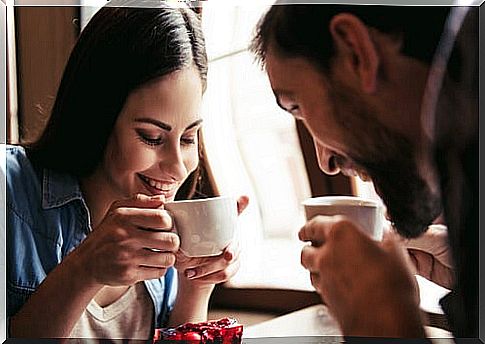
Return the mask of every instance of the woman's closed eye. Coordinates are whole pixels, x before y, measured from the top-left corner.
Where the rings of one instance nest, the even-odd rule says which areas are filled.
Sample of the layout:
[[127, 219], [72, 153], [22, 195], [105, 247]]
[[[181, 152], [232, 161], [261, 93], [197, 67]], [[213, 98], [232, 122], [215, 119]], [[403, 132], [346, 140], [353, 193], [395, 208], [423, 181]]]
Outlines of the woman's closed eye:
[[138, 130], [136, 131], [139, 139], [144, 143], [150, 146], [155, 146], [159, 145], [163, 143], [163, 140], [161, 136], [154, 136], [140, 130]]
[[193, 145], [197, 144], [197, 136], [196, 134], [194, 135], [190, 135], [182, 136], [181, 139], [181, 144], [184, 145]]

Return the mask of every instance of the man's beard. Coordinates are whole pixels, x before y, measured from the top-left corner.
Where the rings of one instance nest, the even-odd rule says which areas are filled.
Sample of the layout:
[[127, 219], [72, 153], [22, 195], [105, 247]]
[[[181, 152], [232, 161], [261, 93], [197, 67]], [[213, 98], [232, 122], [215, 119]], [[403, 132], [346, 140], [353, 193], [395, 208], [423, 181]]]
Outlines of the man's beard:
[[388, 215], [393, 225], [399, 234], [408, 238], [416, 237], [426, 231], [428, 227], [441, 212], [440, 196], [433, 193], [423, 179], [418, 173], [418, 169], [415, 162], [407, 156], [405, 157], [401, 154], [396, 156], [392, 159], [375, 162], [363, 161], [357, 162], [371, 178], [377, 191], [387, 208]]
[[343, 130], [349, 132], [347, 145], [352, 151], [349, 157], [355, 167], [364, 172], [371, 178], [378, 193], [386, 206], [389, 217], [399, 234], [407, 238], [416, 237], [426, 231], [428, 226], [437, 218], [441, 211], [440, 195], [432, 192], [425, 180], [420, 176], [413, 144], [403, 135], [387, 127], [379, 121], [373, 109], [369, 108], [366, 103], [350, 91], [340, 85], [331, 89], [331, 97], [334, 101], [335, 119], [341, 126]]

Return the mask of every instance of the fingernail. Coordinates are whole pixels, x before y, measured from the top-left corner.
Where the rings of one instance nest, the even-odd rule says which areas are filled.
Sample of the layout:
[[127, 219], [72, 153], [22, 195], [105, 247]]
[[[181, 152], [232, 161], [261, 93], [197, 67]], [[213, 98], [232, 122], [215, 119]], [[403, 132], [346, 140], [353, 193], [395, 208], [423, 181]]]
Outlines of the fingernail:
[[187, 269], [185, 272], [185, 276], [190, 279], [191, 278], [192, 278], [196, 275], [196, 271], [192, 269]]
[[228, 261], [230, 261], [233, 257], [233, 256], [232, 252], [228, 251], [227, 250], [224, 254], [224, 259]]

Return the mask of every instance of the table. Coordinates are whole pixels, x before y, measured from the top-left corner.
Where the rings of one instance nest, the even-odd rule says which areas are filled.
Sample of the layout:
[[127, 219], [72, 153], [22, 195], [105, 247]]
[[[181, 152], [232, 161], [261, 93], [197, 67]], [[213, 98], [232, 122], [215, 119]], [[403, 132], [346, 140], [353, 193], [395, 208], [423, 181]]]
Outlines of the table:
[[[257, 338], [265, 337], [269, 339], [263, 343], [271, 343], [271, 337], [279, 337], [274, 339], [274, 343], [333, 343], [340, 343], [342, 339], [341, 333], [337, 323], [329, 313], [325, 305], [314, 305], [255, 325], [244, 328], [244, 343], [258, 343]], [[425, 326], [425, 330], [429, 338], [440, 338], [439, 343], [442, 344], [454, 343], [449, 332], [438, 328]]]

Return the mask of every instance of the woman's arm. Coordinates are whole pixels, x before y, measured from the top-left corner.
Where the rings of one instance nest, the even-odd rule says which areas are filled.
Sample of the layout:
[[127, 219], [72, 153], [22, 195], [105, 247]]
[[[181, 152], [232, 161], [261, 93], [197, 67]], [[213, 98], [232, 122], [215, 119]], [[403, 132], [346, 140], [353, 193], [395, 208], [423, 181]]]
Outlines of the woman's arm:
[[[143, 280], [159, 278], [165, 274], [167, 268], [173, 265], [179, 245], [178, 237], [163, 228], [171, 228], [170, 218], [165, 211], [157, 209], [164, 201], [158, 197], [138, 195], [133, 198], [114, 202], [109, 211], [99, 226], [49, 274], [37, 290], [24, 305], [18, 313], [10, 319], [10, 333], [12, 337], [47, 338], [64, 338], [69, 336], [75, 324], [88, 304], [103, 286], [129, 286]], [[162, 231], [146, 231], [141, 228], [156, 228]]]
[[207, 320], [208, 302], [215, 285], [229, 280], [239, 270], [239, 249], [235, 246], [231, 244], [219, 256], [202, 258], [191, 258], [184, 256], [181, 252], [177, 253], [177, 260], [175, 266], [178, 270], [178, 289], [177, 298], [172, 312], [169, 319], [169, 326], [176, 326], [186, 322], [198, 322]]
[[179, 285], [176, 301], [172, 312], [170, 316], [168, 326], [174, 327], [186, 322], [199, 322], [207, 320], [208, 306], [211, 294], [214, 288], [214, 284], [210, 284], [205, 286], [198, 286], [188, 281], [186, 277], [179, 273], [178, 285]]
[[36, 291], [16, 315], [11, 318], [10, 325], [10, 333], [11, 337], [45, 338], [53, 338], [68, 337], [73, 327], [90, 301], [96, 294], [101, 289], [102, 285], [89, 280], [82, 265], [77, 260], [77, 255], [74, 250], [67, 258], [50, 273]]
[[[207, 320], [208, 305], [210, 297], [215, 285], [229, 280], [239, 270], [239, 249], [236, 245], [230, 244], [220, 256], [203, 258], [191, 258], [187, 257], [180, 252], [177, 253], [175, 266], [178, 271], [178, 279], [179, 283], [177, 297], [173, 310], [170, 316], [168, 326], [176, 326], [186, 322], [199, 322]], [[238, 214], [242, 214], [249, 202], [248, 196], [242, 196], [237, 200]]]

